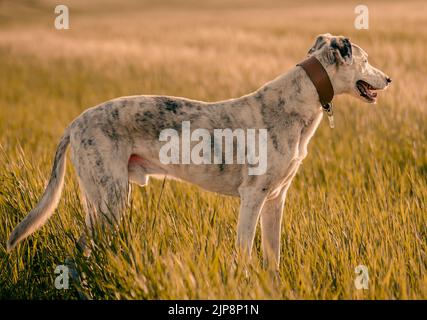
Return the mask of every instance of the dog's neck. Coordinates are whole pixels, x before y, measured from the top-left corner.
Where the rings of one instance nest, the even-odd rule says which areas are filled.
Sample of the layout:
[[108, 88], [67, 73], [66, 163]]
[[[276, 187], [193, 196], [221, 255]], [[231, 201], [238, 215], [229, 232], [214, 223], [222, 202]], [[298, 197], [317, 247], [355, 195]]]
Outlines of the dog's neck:
[[253, 97], [259, 102], [262, 108], [274, 108], [277, 114], [281, 111], [285, 113], [299, 114], [304, 119], [310, 120], [318, 115], [322, 112], [318, 94], [313, 84], [305, 72], [301, 67], [294, 67], [288, 72], [269, 82], [253, 93]]

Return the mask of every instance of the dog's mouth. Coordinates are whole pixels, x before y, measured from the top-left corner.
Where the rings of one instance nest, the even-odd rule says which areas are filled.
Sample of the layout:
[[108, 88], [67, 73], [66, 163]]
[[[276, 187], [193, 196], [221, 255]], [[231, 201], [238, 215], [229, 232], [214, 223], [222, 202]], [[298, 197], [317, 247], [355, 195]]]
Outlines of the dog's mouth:
[[358, 80], [356, 83], [356, 87], [359, 93], [359, 95], [369, 102], [372, 103], [376, 102], [377, 96], [377, 92], [373, 92], [380, 89], [374, 87], [368, 83], [362, 80]]

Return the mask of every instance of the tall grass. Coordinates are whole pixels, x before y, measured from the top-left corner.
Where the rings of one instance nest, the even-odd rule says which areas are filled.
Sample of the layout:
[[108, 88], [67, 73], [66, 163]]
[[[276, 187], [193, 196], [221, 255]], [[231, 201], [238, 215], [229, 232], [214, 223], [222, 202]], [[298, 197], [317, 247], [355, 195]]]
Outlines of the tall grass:
[[[422, 13], [422, 1], [370, 2], [370, 31], [357, 31], [353, 26], [355, 3], [331, 1], [327, 4], [270, 1], [170, 2], [130, 1], [126, 4], [70, 1], [71, 30], [58, 31], [53, 28], [53, 1], [35, 1], [18, 3], [6, 1], [1, 3], [0, 44], [0, 298], [79, 299], [75, 284], [68, 290], [56, 290], [54, 269], [70, 256], [75, 257], [78, 270], [85, 278], [85, 285], [80, 290], [94, 299], [242, 298], [276, 299], [427, 299], [427, 293], [427, 142], [427, 88], [424, 84], [426, 71], [427, 21]], [[332, 130], [323, 122], [309, 146], [309, 152], [289, 191], [284, 214], [280, 278], [262, 268], [259, 233], [256, 237], [254, 259], [243, 263], [233, 252], [239, 200], [205, 192], [194, 186], [172, 181], [152, 181], [147, 188], [133, 187], [132, 204], [115, 233], [105, 234], [96, 241], [97, 248], [89, 258], [82, 257], [75, 249], [75, 242], [84, 228], [84, 216], [72, 166], [68, 164], [64, 192], [57, 212], [46, 226], [8, 255], [5, 249], [6, 239], [14, 226], [34, 207], [46, 184], [56, 144], [66, 125], [88, 107], [117, 96], [136, 94], [168, 94], [212, 101], [245, 94], [290, 68], [303, 58], [316, 35], [325, 32], [345, 34], [368, 51], [371, 62], [394, 78], [392, 89], [380, 96], [378, 106], [369, 106], [348, 97], [336, 97], [336, 128]], [[368, 266], [370, 280], [368, 290], [356, 290], [354, 269], [359, 263]]]

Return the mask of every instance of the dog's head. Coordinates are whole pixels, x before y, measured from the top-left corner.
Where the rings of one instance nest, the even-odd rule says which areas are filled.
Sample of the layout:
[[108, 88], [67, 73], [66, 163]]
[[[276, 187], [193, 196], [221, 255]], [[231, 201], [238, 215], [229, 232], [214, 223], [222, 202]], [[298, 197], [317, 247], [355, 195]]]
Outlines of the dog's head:
[[377, 94], [375, 91], [386, 89], [392, 80], [384, 73], [378, 69], [370, 65], [368, 61], [368, 54], [361, 48], [355, 44], [352, 44], [349, 39], [342, 36], [334, 36], [328, 33], [317, 37], [313, 46], [308, 52], [308, 56], [314, 56], [320, 61], [327, 71], [336, 94], [345, 93], [350, 94], [368, 103], [376, 103]]

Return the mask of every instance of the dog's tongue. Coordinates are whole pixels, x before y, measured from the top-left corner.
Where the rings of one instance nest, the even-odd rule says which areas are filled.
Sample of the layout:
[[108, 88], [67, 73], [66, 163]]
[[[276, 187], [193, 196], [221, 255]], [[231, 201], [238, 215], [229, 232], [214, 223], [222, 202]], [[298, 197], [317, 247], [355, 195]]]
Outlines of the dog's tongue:
[[370, 88], [374, 89], [370, 86], [370, 85], [364, 82], [361, 82], [360, 85], [362, 88], [364, 93], [368, 96], [372, 98], [374, 98], [378, 95], [376, 94], [378, 93], [370, 91]]
[[369, 84], [364, 84], [366, 94], [370, 97], [375, 98], [377, 95], [377, 93], [369, 90], [372, 88], [373, 89]]

